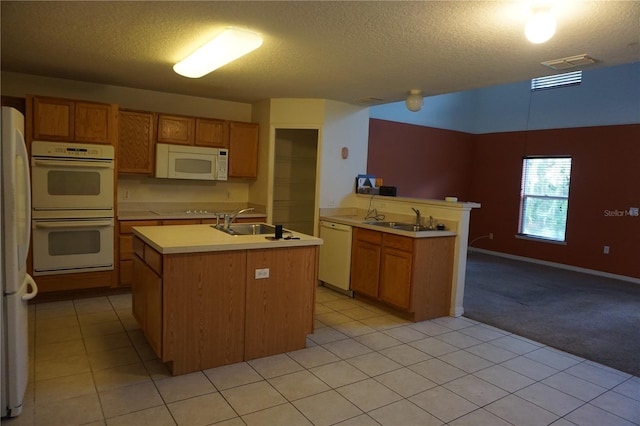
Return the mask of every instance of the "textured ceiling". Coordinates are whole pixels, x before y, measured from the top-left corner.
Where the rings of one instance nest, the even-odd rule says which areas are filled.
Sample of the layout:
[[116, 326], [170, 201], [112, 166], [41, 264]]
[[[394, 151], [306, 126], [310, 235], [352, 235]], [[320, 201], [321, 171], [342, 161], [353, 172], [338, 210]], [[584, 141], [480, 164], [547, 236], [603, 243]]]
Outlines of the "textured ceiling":
[[[539, 45], [530, 44], [523, 36], [528, 1], [292, 1], [172, 2], [168, 1], [108, 2], [99, 1], [63, 2], [3, 1], [1, 5], [1, 70], [250, 103], [265, 98], [322, 98], [354, 103], [363, 98], [379, 98], [373, 104], [403, 100], [410, 88], [421, 89], [426, 96], [514, 82], [554, 73], [539, 62], [585, 53], [599, 60], [590, 69], [640, 61], [640, 1], [557, 1], [558, 26], [556, 34], [549, 42]], [[189, 79], [173, 73], [172, 65], [227, 26], [246, 28], [262, 33], [265, 42], [260, 49], [200, 79]]]

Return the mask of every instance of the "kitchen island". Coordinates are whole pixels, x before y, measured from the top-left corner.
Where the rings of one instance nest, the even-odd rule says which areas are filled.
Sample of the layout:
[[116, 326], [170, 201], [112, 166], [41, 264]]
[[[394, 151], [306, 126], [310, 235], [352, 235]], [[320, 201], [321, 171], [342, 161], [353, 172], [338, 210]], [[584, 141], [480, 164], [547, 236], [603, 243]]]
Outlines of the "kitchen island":
[[132, 291], [134, 316], [140, 324], [149, 343], [160, 359], [167, 364], [173, 375], [181, 374], [304, 348], [307, 334], [312, 333], [317, 276], [318, 246], [322, 243], [321, 239], [298, 233], [284, 233], [297, 239], [268, 240], [264, 235], [230, 235], [207, 225], [179, 225], [134, 227], [134, 257]]

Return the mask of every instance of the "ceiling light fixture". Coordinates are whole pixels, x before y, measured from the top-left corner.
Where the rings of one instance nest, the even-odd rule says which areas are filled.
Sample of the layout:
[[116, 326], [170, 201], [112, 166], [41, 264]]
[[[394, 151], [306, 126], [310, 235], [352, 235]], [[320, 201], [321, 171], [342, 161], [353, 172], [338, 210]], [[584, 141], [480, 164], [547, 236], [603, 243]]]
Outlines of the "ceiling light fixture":
[[422, 109], [423, 105], [423, 97], [420, 90], [416, 89], [410, 89], [410, 93], [405, 102], [406, 106], [409, 111], [416, 112]]
[[525, 34], [528, 40], [533, 43], [538, 44], [546, 42], [554, 35], [556, 28], [556, 20], [551, 11], [551, 5], [547, 4], [531, 5], [531, 15], [525, 27]]
[[173, 68], [175, 72], [186, 77], [193, 78], [199, 78], [235, 60], [256, 49], [262, 45], [263, 41], [259, 34], [251, 31], [243, 30], [232, 28], [228, 28], [219, 35], [195, 51], [190, 55], [181, 61], [175, 64]]

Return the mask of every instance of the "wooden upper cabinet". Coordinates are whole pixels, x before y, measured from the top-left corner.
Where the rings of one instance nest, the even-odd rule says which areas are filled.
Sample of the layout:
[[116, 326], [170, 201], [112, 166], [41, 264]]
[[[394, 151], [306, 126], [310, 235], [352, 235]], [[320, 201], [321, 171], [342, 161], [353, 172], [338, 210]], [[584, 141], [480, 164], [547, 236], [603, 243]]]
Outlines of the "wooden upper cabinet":
[[257, 123], [233, 122], [229, 122], [229, 177], [244, 177], [253, 178], [257, 177], [258, 149], [258, 141], [259, 127]]
[[119, 131], [118, 134], [118, 173], [126, 173], [150, 175], [153, 174], [154, 168], [154, 113], [120, 110], [118, 122]]
[[107, 143], [116, 142], [113, 133], [115, 133], [114, 129], [115, 123], [110, 119], [112, 115], [112, 105], [84, 102], [75, 102], [75, 140], [78, 141], [92, 143]]
[[70, 100], [50, 98], [33, 98], [33, 136], [34, 140], [68, 141], [73, 140], [74, 134], [74, 102]]
[[195, 145], [200, 146], [222, 148], [229, 148], [228, 133], [228, 121], [223, 120], [200, 118], [195, 118]]
[[34, 140], [43, 140], [116, 144], [116, 105], [54, 98], [33, 97], [33, 109], [32, 134]]
[[195, 118], [193, 117], [159, 114], [158, 118], [157, 141], [161, 143], [179, 144], [186, 145], [194, 145], [194, 140]]

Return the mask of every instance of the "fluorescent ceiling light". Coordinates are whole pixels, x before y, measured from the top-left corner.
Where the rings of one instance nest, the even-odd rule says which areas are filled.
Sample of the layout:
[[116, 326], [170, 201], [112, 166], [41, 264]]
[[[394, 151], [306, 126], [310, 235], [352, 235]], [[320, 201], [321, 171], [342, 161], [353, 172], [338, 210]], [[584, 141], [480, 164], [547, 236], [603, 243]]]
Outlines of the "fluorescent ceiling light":
[[181, 61], [175, 64], [173, 68], [175, 72], [186, 77], [193, 78], [199, 78], [239, 58], [261, 46], [263, 41], [259, 34], [254, 32], [232, 28], [227, 28], [226, 30]]

